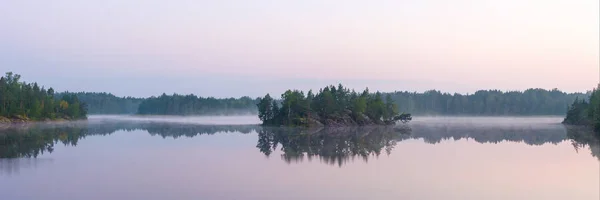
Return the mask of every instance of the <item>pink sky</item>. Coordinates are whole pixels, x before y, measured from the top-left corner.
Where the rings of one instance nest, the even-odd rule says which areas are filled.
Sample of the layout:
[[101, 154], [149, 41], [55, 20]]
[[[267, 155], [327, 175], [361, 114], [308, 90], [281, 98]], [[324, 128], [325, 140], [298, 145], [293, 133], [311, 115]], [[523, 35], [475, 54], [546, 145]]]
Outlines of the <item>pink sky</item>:
[[[386, 91], [439, 89], [450, 92], [471, 92], [477, 89], [521, 90], [533, 87], [550, 89], [557, 88], [571, 92], [588, 90], [597, 85], [599, 74], [599, 2], [595, 0], [471, 0], [379, 1], [375, 2], [334, 0], [325, 2], [312, 0], [294, 2], [276, 1], [118, 1], [84, 2], [72, 0], [60, 0], [49, 2], [7, 1], [0, 8], [0, 43], [4, 48], [0, 52], [0, 71], [12, 71], [48, 85], [55, 85], [60, 90], [81, 90], [104, 91], [145, 96], [164, 92], [201, 93], [217, 96], [232, 96], [279, 91], [279, 87], [304, 89], [315, 87], [310, 80], [331, 84], [344, 83], [358, 87], [368, 87]], [[151, 77], [162, 77], [186, 82], [185, 85], [164, 81], [165, 89], [153, 91], [142, 86], [153, 83]], [[99, 85], [93, 82], [72, 86], [71, 81], [92, 80], [106, 82], [117, 80], [132, 83], [118, 88], [111, 84]], [[236, 88], [227, 77], [245, 81], [241, 86], [246, 86], [260, 80], [270, 84], [254, 84], [255, 88], [223, 91], [227, 88]], [[189, 85], [213, 85], [209, 88], [194, 88]]]

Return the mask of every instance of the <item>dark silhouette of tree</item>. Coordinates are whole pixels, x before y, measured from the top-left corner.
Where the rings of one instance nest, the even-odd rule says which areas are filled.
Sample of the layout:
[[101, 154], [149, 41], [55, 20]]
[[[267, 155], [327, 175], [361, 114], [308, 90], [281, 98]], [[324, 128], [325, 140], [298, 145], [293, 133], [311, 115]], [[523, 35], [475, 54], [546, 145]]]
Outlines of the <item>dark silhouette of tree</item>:
[[383, 124], [387, 125], [395, 123], [398, 119], [398, 108], [391, 96], [387, 96], [385, 102], [382, 98], [382, 93], [369, 94], [367, 89], [360, 94], [343, 87], [341, 84], [336, 87], [332, 86], [325, 87], [315, 94], [310, 90], [306, 96], [303, 91], [293, 90], [288, 90], [281, 95], [281, 103], [276, 102], [269, 94], [262, 98], [258, 98], [258, 114], [264, 125], [302, 126], [303, 127], [317, 125], [344, 126], [345, 125], [364, 125]]
[[591, 119], [588, 114], [589, 104], [588, 102], [582, 99], [576, 99], [570, 107], [564, 120], [563, 123], [573, 125], [586, 125], [591, 124]]
[[581, 98], [581, 100], [577, 98], [569, 108], [569, 109], [563, 122], [564, 124], [575, 125], [585, 125], [593, 127], [596, 132], [600, 132], [600, 90], [597, 89], [592, 92], [587, 102]]

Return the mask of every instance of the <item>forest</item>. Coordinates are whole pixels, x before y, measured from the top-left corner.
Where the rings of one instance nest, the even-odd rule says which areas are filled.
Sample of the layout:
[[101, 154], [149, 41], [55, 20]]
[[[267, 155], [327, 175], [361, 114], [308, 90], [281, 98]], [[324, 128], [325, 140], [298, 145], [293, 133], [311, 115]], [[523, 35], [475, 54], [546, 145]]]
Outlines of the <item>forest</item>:
[[65, 95], [76, 95], [80, 101], [87, 104], [89, 114], [131, 114], [154, 115], [222, 115], [245, 114], [256, 114], [255, 100], [248, 97], [237, 98], [227, 98], [221, 99], [209, 97], [208, 98], [198, 97], [194, 95], [168, 95], [164, 94], [158, 97], [143, 98], [133, 97], [119, 97], [110, 93], [84, 92], [63, 92], [55, 94], [55, 98], [58, 99]]
[[88, 107], [88, 114], [133, 114], [137, 113], [140, 103], [144, 100], [143, 98], [127, 97], [118, 97], [110, 93], [82, 92], [78, 92], [74, 93], [70, 92], [63, 92], [55, 94], [55, 99], [59, 99], [66, 95], [75, 95], [81, 102], [85, 102]]
[[[224, 115], [257, 114], [259, 99], [277, 102], [277, 110], [285, 113], [287, 108], [280, 108], [285, 99], [289, 97], [288, 103], [305, 103], [306, 105], [295, 105], [286, 123], [290, 123], [294, 119], [299, 120], [304, 117], [293, 118], [292, 114], [318, 116], [326, 119], [334, 115], [347, 115], [341, 111], [354, 111], [354, 118], [359, 117], [358, 113], [367, 114], [368, 107], [362, 108], [364, 101], [368, 101], [367, 97], [375, 97], [379, 95], [382, 102], [394, 102], [385, 106], [390, 109], [415, 115], [459, 115], [482, 116], [519, 116], [542, 115], [564, 115], [568, 111], [572, 113], [588, 105], [588, 100], [593, 92], [583, 93], [566, 93], [558, 90], [530, 89], [519, 91], [480, 90], [472, 94], [444, 93], [436, 90], [432, 90], [420, 93], [416, 92], [399, 91], [387, 93], [360, 94], [345, 88], [341, 94], [334, 86], [323, 88], [328, 91], [319, 95], [304, 93], [290, 90], [280, 98], [268, 96], [255, 99], [250, 97], [228, 98], [201, 97], [193, 95], [165, 94], [148, 98], [130, 97], [119, 97], [109, 93], [85, 92], [65, 92], [55, 93], [52, 88], [44, 89], [35, 83], [29, 84], [19, 82], [20, 76], [9, 72], [4, 78], [0, 98], [2, 108], [0, 115], [8, 118], [25, 117], [33, 119], [79, 118], [87, 114], [131, 114], [154, 115]], [[59, 103], [63, 100], [70, 105], [76, 104], [80, 105], [62, 111]], [[574, 121], [572, 116], [565, 123], [578, 124], [590, 123], [583, 118]], [[369, 113], [373, 118], [380, 114], [384, 117], [382, 111], [375, 112], [375, 104], [371, 104]], [[308, 104], [303, 101], [318, 96], [324, 102], [312, 102]], [[267, 121], [267, 124], [283, 124], [281, 117], [276, 120]], [[322, 109], [305, 112], [307, 104], [309, 108]], [[277, 113], [273, 112], [268, 114], [271, 118]], [[53, 100], [44, 99], [48, 96], [52, 96]], [[304, 122], [292, 122], [298, 124], [307, 124]], [[334, 100], [326, 103], [327, 98]], [[274, 107], [272, 102], [268, 107]], [[45, 110], [38, 110], [43, 106]], [[576, 109], [571, 112], [570, 108]]]
[[593, 127], [596, 132], [600, 133], [600, 89], [595, 89], [592, 93], [588, 99], [576, 99], [570, 107], [566, 114], [566, 116], [563, 122], [564, 124], [573, 125], [582, 125], [589, 126]]
[[[459, 115], [482, 116], [523, 116], [546, 115], [564, 115], [572, 103], [577, 99], [581, 100], [589, 97], [591, 93], [567, 93], [557, 90], [529, 89], [524, 91], [503, 92], [498, 90], [481, 90], [471, 94], [453, 94], [432, 90], [421, 93], [405, 91], [401, 92], [381, 93], [382, 96], [390, 95], [398, 110], [415, 115]], [[76, 94], [80, 101], [88, 104], [88, 114], [155, 114], [174, 115], [251, 114], [257, 114], [257, 107], [253, 105], [259, 102], [249, 97], [235, 98], [225, 98], [199, 97], [192, 95], [164, 95], [148, 98], [118, 97], [108, 93], [76, 92], [78, 93], [59, 93], [54, 96], [59, 99], [64, 94]], [[281, 104], [282, 98], [270, 97]], [[138, 107], [145, 101], [143, 108]], [[159, 108], [151, 108], [150, 104]]]
[[233, 98], [225, 98], [221, 99], [212, 97], [199, 97], [191, 94], [189, 95], [181, 95], [177, 94], [169, 95], [163, 94], [160, 96], [147, 98], [141, 102], [137, 111], [137, 114], [146, 115], [231, 115], [254, 114], [256, 113], [256, 104], [257, 100], [249, 97]]
[[515, 91], [505, 92], [497, 90], [481, 90], [471, 94], [453, 94], [432, 90], [421, 93], [414, 92], [370, 93], [366, 90], [361, 95], [340, 85], [336, 88], [331, 86], [322, 89], [317, 96], [310, 92], [305, 95], [300, 91], [290, 90], [285, 93], [277, 100], [268, 95], [262, 98], [258, 106], [260, 119], [267, 125], [300, 125], [310, 123], [303, 120], [315, 117], [325, 118], [317, 121], [326, 121], [331, 118], [338, 119], [342, 116], [347, 115], [359, 124], [363, 114], [370, 119], [385, 118], [381, 120], [376, 120], [375, 124], [381, 124], [399, 112], [417, 115], [458, 115], [481, 116], [521, 116], [544, 115], [563, 115], [567, 112], [569, 105], [577, 99], [588, 98], [591, 93], [566, 93], [558, 90], [530, 89], [523, 91]]
[[54, 89], [50, 88], [46, 89], [36, 83], [20, 82], [21, 76], [8, 71], [6, 75], [0, 78], [0, 122], [6, 123], [9, 122], [23, 122], [28, 121], [64, 119], [70, 120], [73, 119], [85, 119], [87, 114], [87, 108], [85, 103], [80, 102], [76, 95], [64, 95], [58, 99], [54, 97]]
[[410, 113], [414, 115], [460, 115], [483, 116], [517, 116], [540, 115], [559, 115], [563, 116], [567, 111], [569, 105], [577, 99], [587, 98], [590, 94], [578, 93], [568, 93], [562, 92], [556, 89], [551, 90], [537, 89], [528, 89], [522, 92], [518, 91], [504, 92], [497, 90], [481, 90], [474, 93], [465, 95], [457, 93], [453, 94], [432, 90], [423, 93], [409, 92], [396, 92], [388, 93], [397, 104], [399, 110]]
[[277, 102], [268, 94], [259, 99], [259, 103], [257, 105], [259, 118], [263, 123], [263, 125], [286, 126], [340, 126], [355, 125], [392, 124], [399, 119], [399, 114], [398, 107], [389, 94], [383, 100], [383, 94], [379, 92], [371, 93], [366, 89], [360, 94], [353, 90], [351, 91], [340, 84], [336, 87], [330, 86], [321, 89], [314, 95], [311, 89], [305, 96], [304, 91], [294, 90], [288, 90], [281, 95], [281, 102]]

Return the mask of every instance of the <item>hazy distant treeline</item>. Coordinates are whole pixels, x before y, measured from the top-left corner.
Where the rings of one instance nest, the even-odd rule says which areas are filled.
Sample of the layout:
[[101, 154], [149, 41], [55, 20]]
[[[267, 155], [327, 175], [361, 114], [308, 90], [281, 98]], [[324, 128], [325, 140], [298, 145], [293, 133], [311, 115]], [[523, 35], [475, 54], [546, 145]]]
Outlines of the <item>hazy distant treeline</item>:
[[177, 95], [179, 94], [169, 95], [164, 94], [160, 96], [147, 98], [140, 103], [137, 114], [152, 115], [223, 115], [246, 114], [253, 114], [257, 113], [257, 100], [249, 97], [233, 98], [224, 98], [222, 99], [210, 97], [200, 97], [193, 95]]
[[[415, 115], [478, 115], [483, 116], [506, 115], [564, 115], [576, 98], [583, 99], [588, 99], [591, 93], [567, 93], [557, 90], [529, 89], [524, 91], [504, 92], [496, 90], [482, 90], [472, 94], [453, 94], [432, 90], [421, 93], [413, 92], [402, 92], [382, 93], [383, 97], [389, 94], [400, 112], [406, 112]], [[257, 114], [257, 99], [248, 97], [236, 98], [223, 98], [201, 97], [190, 95], [163, 95], [156, 97], [146, 98], [118, 97], [108, 93], [98, 93], [80, 92], [78, 93], [60, 93], [55, 96], [60, 99], [63, 94], [75, 94], [80, 100], [88, 105], [88, 113], [93, 114], [136, 114], [177, 115], [200, 115], [223, 114]], [[281, 98], [273, 97], [274, 101], [282, 103]]]
[[228, 98], [220, 99], [210, 97], [206, 98], [193, 95], [168, 95], [164, 94], [158, 97], [143, 98], [127, 97], [118, 97], [110, 93], [80, 92], [73, 93], [71, 92], [62, 92], [55, 95], [55, 99], [59, 99], [66, 95], [73, 95], [77, 96], [79, 100], [87, 104], [88, 113], [93, 114], [141, 114], [164, 115], [208, 115], [231, 114], [254, 114], [257, 112], [256, 105], [256, 100], [247, 97], [237, 98]]
[[482, 115], [486, 116], [495, 115], [564, 115], [567, 111], [568, 107], [574, 102], [576, 98], [586, 98], [591, 94], [577, 93], [567, 93], [557, 90], [529, 89], [524, 91], [503, 92], [498, 90], [481, 90], [474, 93], [465, 95], [459, 94], [442, 93], [434, 90], [422, 93], [408, 92], [399, 92], [389, 93], [397, 104], [400, 111], [420, 115], [434, 114], [441, 115]]
[[59, 99], [66, 95], [75, 95], [81, 101], [87, 103], [88, 114], [133, 114], [137, 113], [138, 108], [140, 104], [144, 99], [143, 98], [125, 97], [118, 97], [112, 94], [108, 93], [81, 92], [74, 93], [65, 92], [55, 94], [55, 98]]

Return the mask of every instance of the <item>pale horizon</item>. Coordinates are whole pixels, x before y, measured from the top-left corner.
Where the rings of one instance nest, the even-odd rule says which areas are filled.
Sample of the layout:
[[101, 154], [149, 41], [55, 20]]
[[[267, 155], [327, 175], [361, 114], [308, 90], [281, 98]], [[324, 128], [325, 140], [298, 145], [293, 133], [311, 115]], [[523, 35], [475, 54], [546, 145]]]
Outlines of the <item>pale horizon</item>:
[[0, 8], [0, 46], [0, 73], [11, 71], [22, 75], [24, 81], [35, 82], [58, 91], [108, 92], [120, 96], [147, 97], [173, 93], [220, 97], [261, 96], [267, 93], [277, 95], [288, 89], [313, 90], [329, 85], [341, 83], [358, 91], [367, 87], [372, 91], [424, 91], [434, 89], [444, 92], [465, 94], [481, 90], [521, 91], [529, 88], [558, 89], [565, 92], [587, 92], [598, 85], [600, 73], [599, 6], [598, 0], [540, 0], [518, 1], [514, 0], [404, 1], [386, 1], [372, 2], [335, 0], [327, 2], [312, 0], [298, 2], [238, 1], [118, 1], [84, 2], [72, 0], [59, 0], [50, 2], [5, 1]]

